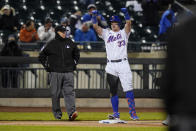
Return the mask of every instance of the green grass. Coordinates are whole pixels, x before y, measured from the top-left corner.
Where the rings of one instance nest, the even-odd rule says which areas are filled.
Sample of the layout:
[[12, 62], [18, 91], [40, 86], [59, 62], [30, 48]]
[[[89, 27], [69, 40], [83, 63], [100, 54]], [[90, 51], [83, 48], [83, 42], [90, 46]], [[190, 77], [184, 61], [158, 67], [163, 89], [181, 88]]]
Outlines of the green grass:
[[[0, 131], [167, 131], [167, 128], [165, 127], [117, 127], [85, 127], [73, 126], [75, 127], [67, 126], [30, 126], [24, 125], [26, 126], [16, 125], [1, 125], [0, 127]], [[4, 112], [0, 112], [0, 121], [6, 120], [9, 121], [51, 121], [55, 120], [52, 113], [50, 112]], [[97, 112], [79, 112], [79, 116], [77, 120], [87, 121], [92, 120], [96, 121], [106, 119], [108, 114], [109, 113]], [[139, 112], [138, 115], [140, 118], [140, 120], [164, 120], [166, 116], [166, 114], [161, 112]], [[129, 118], [129, 114], [122, 111], [121, 115], [121, 119], [126, 120], [130, 120]], [[62, 121], [66, 119], [67, 119], [67, 114], [63, 112], [63, 116]]]
[[57, 126], [0, 126], [0, 130], [3, 131], [167, 131], [167, 128], [165, 127], [124, 127], [126, 128], [118, 127], [100, 127], [102, 128], [98, 127], [73, 127]]
[[[5, 120], [12, 121], [21, 121], [25, 120], [30, 121], [48, 121], [55, 120], [52, 113], [50, 112], [15, 112], [0, 112], [0, 119], [1, 121]], [[94, 120], [94, 121], [106, 119], [109, 113], [97, 112], [79, 112], [79, 117], [76, 119], [79, 120], [89, 120], [87, 121]], [[166, 114], [161, 112], [139, 112], [138, 115], [141, 121], [142, 120], [163, 120], [166, 118]], [[122, 112], [120, 115], [122, 120], [131, 120], [129, 119], [129, 115], [128, 113]], [[62, 121], [68, 118], [66, 113], [63, 113]]]

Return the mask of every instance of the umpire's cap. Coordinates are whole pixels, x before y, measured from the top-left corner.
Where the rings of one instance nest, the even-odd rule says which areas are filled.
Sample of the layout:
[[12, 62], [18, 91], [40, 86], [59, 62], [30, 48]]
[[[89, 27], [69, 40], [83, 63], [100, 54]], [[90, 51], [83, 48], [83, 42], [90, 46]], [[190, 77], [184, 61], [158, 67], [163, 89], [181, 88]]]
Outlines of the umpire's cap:
[[116, 22], [120, 24], [121, 24], [121, 20], [120, 20], [119, 16], [115, 15], [113, 16], [111, 16], [110, 21], [111, 22]]
[[66, 32], [66, 26], [60, 25], [61, 26], [57, 26], [55, 29], [56, 34], [58, 31], [62, 32]]

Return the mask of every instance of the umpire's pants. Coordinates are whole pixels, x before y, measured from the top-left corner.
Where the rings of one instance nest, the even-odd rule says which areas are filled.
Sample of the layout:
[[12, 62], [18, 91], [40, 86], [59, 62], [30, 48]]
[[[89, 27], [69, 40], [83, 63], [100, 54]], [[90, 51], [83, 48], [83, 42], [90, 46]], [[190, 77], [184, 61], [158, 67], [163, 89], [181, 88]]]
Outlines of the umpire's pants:
[[177, 114], [179, 115], [175, 115], [173, 116], [171, 115], [169, 123], [169, 131], [196, 131], [196, 118], [195, 114], [191, 115], [187, 115]]
[[74, 83], [74, 79], [73, 72], [62, 73], [52, 72], [49, 75], [50, 84], [51, 88], [52, 100], [52, 110], [55, 115], [57, 112], [61, 112], [60, 103], [60, 98], [61, 90], [64, 97], [65, 107], [66, 105], [66, 110], [69, 117], [75, 110], [76, 112], [75, 103], [75, 98]]

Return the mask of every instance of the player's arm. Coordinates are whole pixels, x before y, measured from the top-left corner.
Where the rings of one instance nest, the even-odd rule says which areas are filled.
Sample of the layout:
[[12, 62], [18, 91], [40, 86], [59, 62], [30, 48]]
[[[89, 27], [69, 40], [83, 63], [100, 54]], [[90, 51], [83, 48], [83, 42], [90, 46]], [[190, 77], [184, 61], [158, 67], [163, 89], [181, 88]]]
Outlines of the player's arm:
[[93, 27], [100, 37], [102, 34], [102, 28], [99, 26], [98, 25], [97, 18], [98, 12], [99, 11], [95, 10], [91, 13], [93, 14], [92, 19]]
[[100, 37], [102, 34], [102, 29], [99, 25], [98, 27], [98, 24], [93, 24], [93, 27]]
[[126, 22], [125, 26], [125, 30], [126, 34], [129, 34], [131, 30], [131, 23], [130, 16], [126, 8], [121, 8], [121, 10], [124, 14]]

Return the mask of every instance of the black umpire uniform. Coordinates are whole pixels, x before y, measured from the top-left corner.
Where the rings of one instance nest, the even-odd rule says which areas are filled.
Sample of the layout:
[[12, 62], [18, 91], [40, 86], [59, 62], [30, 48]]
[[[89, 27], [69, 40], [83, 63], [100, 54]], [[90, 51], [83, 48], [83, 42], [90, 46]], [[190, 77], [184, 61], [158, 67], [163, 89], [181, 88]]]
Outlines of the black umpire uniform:
[[178, 27], [175, 30], [172, 34], [169, 40], [168, 47], [168, 53], [167, 51], [168, 58], [166, 64], [166, 70], [163, 76], [163, 81], [161, 89], [162, 89], [163, 97], [165, 101], [166, 109], [170, 116], [169, 127], [170, 125], [169, 131], [196, 131], [196, 90], [195, 84], [196, 78], [195, 80], [196, 70], [196, 61], [194, 60], [196, 55], [196, 17], [183, 23]]
[[40, 54], [39, 59], [42, 64], [49, 73], [49, 79], [51, 88], [52, 98], [52, 110], [54, 115], [56, 119], [61, 119], [62, 115], [62, 114], [60, 106], [60, 95], [62, 90], [62, 94], [63, 94], [67, 112], [69, 117], [69, 120], [74, 120], [77, 115], [75, 104], [75, 100], [74, 81], [74, 76], [73, 72], [75, 69], [80, 57], [79, 48], [78, 50], [77, 46], [71, 39], [67, 38], [63, 38], [59, 33], [66, 33], [66, 27], [64, 26], [59, 26], [55, 28], [55, 39], [51, 41], [42, 49]]

